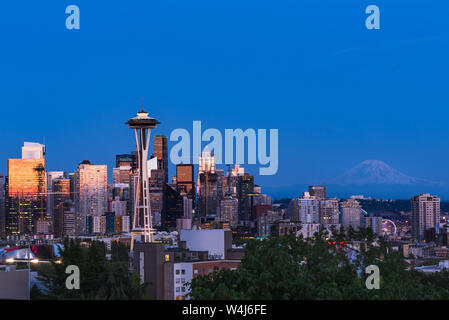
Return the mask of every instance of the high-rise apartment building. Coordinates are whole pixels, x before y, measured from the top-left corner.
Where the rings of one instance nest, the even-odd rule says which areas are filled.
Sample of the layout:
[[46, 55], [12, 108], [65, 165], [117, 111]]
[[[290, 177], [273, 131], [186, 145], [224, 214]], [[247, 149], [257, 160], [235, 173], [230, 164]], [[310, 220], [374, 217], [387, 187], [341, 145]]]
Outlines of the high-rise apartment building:
[[108, 192], [107, 187], [107, 165], [94, 165], [85, 159], [78, 167], [75, 173], [75, 200], [76, 222], [76, 234], [87, 234], [87, 217], [92, 216], [101, 216], [108, 210], [107, 201], [107, 196]]
[[341, 208], [342, 216], [342, 224], [345, 229], [349, 229], [347, 228], [351, 227], [354, 229], [358, 229], [360, 228], [361, 218], [361, 209], [362, 209], [358, 201], [354, 199], [348, 199], [340, 204]]
[[412, 234], [415, 239], [420, 241], [424, 238], [424, 234], [427, 229], [434, 228], [440, 221], [440, 200], [437, 196], [433, 196], [429, 194], [422, 194], [417, 196], [416, 196], [411, 199], [411, 207], [412, 215], [411, 219], [412, 225]]
[[319, 200], [315, 196], [311, 196], [308, 192], [304, 192], [303, 196], [298, 198], [292, 199], [289, 208], [289, 213], [293, 221], [298, 222], [302, 224], [318, 224], [320, 219], [319, 210]]
[[320, 200], [320, 224], [324, 227], [333, 227], [331, 226], [337, 227], [339, 223], [339, 218], [340, 214], [339, 209], [339, 200], [335, 198], [331, 199], [324, 199]]
[[154, 139], [154, 155], [158, 160], [158, 169], [163, 170], [164, 174], [164, 182], [167, 183], [168, 181], [168, 140], [166, 136], [161, 135], [157, 135]]
[[366, 228], [371, 228], [374, 233], [381, 235], [382, 233], [382, 217], [380, 216], [376, 216], [372, 214], [368, 214], [370, 215], [362, 216], [361, 221], [361, 227]]

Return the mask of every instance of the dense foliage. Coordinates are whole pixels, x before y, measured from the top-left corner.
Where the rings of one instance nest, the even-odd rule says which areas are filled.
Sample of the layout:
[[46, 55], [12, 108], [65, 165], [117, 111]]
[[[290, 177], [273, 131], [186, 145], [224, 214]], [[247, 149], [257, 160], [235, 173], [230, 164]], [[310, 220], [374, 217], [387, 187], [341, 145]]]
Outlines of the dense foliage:
[[[263, 240], [252, 240], [247, 243], [247, 253], [237, 270], [217, 270], [211, 274], [194, 278], [191, 284], [191, 298], [196, 299], [371, 299], [449, 299], [449, 273], [445, 272], [430, 275], [409, 269], [400, 252], [392, 250], [382, 239], [377, 237], [370, 229], [362, 229], [357, 232], [351, 229], [346, 233], [342, 230], [334, 230], [333, 235], [329, 240], [327, 234], [317, 234], [314, 239], [297, 238], [293, 235], [282, 237], [275, 237]], [[380, 289], [367, 289], [365, 282], [370, 273], [364, 273], [367, 265], [378, 265], [380, 273]]]
[[[114, 242], [111, 247], [111, 260], [106, 259], [106, 249], [104, 243], [96, 241], [91, 242], [89, 248], [83, 248], [78, 240], [69, 239], [64, 240], [64, 247], [61, 251], [61, 263], [52, 262], [50, 265], [42, 266], [38, 269], [40, 281], [44, 284], [45, 290], [40, 291], [35, 285], [32, 289], [31, 298], [35, 299], [142, 299], [144, 289], [140, 284], [139, 276], [129, 270], [128, 263], [128, 247]], [[80, 289], [67, 289], [65, 282], [69, 275], [65, 272], [68, 265], [75, 265], [79, 267], [80, 273]]]

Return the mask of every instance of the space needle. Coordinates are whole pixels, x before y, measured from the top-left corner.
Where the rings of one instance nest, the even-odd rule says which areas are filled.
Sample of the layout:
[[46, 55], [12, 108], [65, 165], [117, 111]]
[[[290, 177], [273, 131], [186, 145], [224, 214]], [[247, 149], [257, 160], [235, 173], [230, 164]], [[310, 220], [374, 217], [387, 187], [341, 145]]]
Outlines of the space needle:
[[131, 253], [133, 250], [135, 238], [138, 234], [141, 238], [141, 241], [148, 243], [153, 242], [154, 229], [152, 227], [151, 210], [149, 188], [148, 165], [147, 167], [149, 145], [151, 132], [159, 123], [155, 118], [148, 117], [148, 112], [144, 111], [142, 105], [142, 110], [137, 113], [137, 117], [129, 119], [126, 123], [130, 129], [133, 129], [135, 133], [136, 143], [136, 165], [137, 174], [136, 181], [134, 184], [134, 203], [133, 220], [131, 234]]

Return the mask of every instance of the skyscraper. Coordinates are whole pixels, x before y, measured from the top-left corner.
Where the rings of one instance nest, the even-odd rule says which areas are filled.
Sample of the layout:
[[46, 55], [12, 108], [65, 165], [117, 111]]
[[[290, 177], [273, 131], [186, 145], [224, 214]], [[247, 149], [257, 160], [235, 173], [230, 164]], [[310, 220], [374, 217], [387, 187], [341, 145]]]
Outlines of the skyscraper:
[[24, 142], [24, 146], [22, 148], [22, 159], [44, 159], [46, 150], [44, 145], [38, 143], [28, 142]]
[[59, 209], [63, 210], [63, 236], [75, 236], [76, 234], [76, 216], [75, 211], [74, 204], [72, 200], [67, 200], [69, 201], [64, 202], [63, 206]]
[[113, 185], [112, 194], [112, 199], [117, 199], [121, 201], [125, 201], [126, 203], [126, 215], [131, 216], [132, 207], [131, 200], [131, 194], [130, 192], [131, 188], [129, 184], [115, 184]]
[[237, 194], [239, 209], [239, 221], [249, 221], [251, 213], [251, 208], [248, 204], [247, 198], [249, 194], [253, 194], [254, 186], [254, 177], [247, 173], [244, 174], [237, 177]]
[[[64, 234], [64, 208], [64, 203], [70, 199], [70, 179], [64, 178], [57, 178], [52, 180], [52, 188], [53, 192], [51, 200], [53, 227], [53, 232], [55, 237], [62, 237]], [[50, 207], [50, 198], [48, 201]]]
[[51, 188], [53, 185], [53, 180], [58, 179], [66, 178], [66, 172], [62, 171], [48, 171], [47, 175], [48, 187], [48, 191], [49, 191], [53, 190]]
[[119, 166], [121, 167], [113, 168], [113, 184], [130, 184], [130, 180], [132, 172], [132, 167], [130, 166]]
[[199, 179], [199, 187], [200, 185], [198, 196], [197, 206], [199, 214], [204, 217], [207, 216], [212, 216], [216, 215], [217, 211], [218, 204], [217, 183], [217, 174], [206, 171], [200, 174]]
[[101, 216], [108, 210], [107, 201], [107, 196], [108, 192], [107, 187], [107, 165], [92, 165], [89, 160], [84, 160], [78, 167], [75, 173], [75, 201], [76, 223], [76, 232], [78, 235], [87, 233], [87, 217], [92, 216]]
[[185, 193], [189, 199], [194, 199], [195, 193], [194, 184], [195, 186], [194, 179], [194, 169], [193, 164], [180, 164], [176, 165], [176, 179], [178, 190], [181, 193]]
[[116, 155], [116, 166], [117, 168], [123, 166], [128, 166], [135, 170], [136, 166], [136, 153], [135, 151], [128, 154], [122, 154]]
[[344, 228], [347, 229], [351, 227], [354, 229], [358, 229], [360, 228], [361, 218], [361, 209], [362, 209], [358, 201], [354, 199], [348, 199], [340, 204], [342, 213], [342, 223]]
[[37, 219], [46, 219], [45, 209], [47, 187], [45, 165], [45, 146], [37, 143], [33, 143], [25, 142], [22, 148], [22, 159], [8, 159], [7, 201], [6, 230], [7, 234], [11, 235], [26, 234], [32, 234], [36, 231]]
[[6, 207], [5, 200], [5, 196], [3, 178], [3, 174], [0, 174], [0, 238], [4, 238], [6, 234], [5, 231], [5, 205]]
[[238, 223], [238, 199], [235, 198], [231, 196], [226, 196], [225, 198], [220, 201], [220, 220], [224, 222], [228, 222], [232, 228], [233, 228], [237, 227]]
[[63, 171], [48, 171], [47, 174], [47, 192], [48, 190], [47, 197], [47, 213], [50, 218], [51, 222], [54, 223], [54, 219], [56, 212], [54, 206], [55, 201], [54, 200], [54, 196], [55, 196], [53, 188], [53, 182], [57, 179], [61, 179], [66, 177], [66, 173]]
[[164, 182], [167, 183], [168, 181], [168, 140], [166, 136], [161, 135], [157, 135], [156, 137], [155, 135], [154, 148], [154, 155], [158, 160], [158, 169], [163, 170], [164, 174]]
[[191, 220], [193, 216], [193, 200], [185, 196], [183, 196], [183, 210], [184, 212], [183, 219], [189, 219]]
[[166, 184], [164, 188], [164, 194], [165, 192], [164, 201], [164, 205], [161, 217], [161, 221], [162, 225], [166, 230], [171, 231], [176, 230], [176, 225], [177, 219], [183, 218], [184, 214], [184, 197], [176, 190], [169, 185]]
[[75, 198], [75, 174], [76, 173], [72, 172], [67, 176], [69, 176], [70, 184], [70, 198], [72, 201], [74, 206]]
[[437, 196], [433, 196], [429, 194], [422, 194], [416, 196], [411, 199], [412, 223], [412, 234], [414, 238], [420, 241], [424, 238], [424, 233], [427, 229], [434, 228], [440, 221], [440, 200]]
[[199, 158], [199, 164], [198, 173], [209, 172], [214, 173], [216, 168], [215, 157], [210, 151], [206, 145], [200, 157]]
[[208, 148], [206, 147], [199, 158], [198, 178], [197, 187], [198, 200], [197, 205], [198, 212], [201, 216], [216, 215], [217, 208], [219, 204], [217, 201], [217, 179], [215, 163], [215, 159], [214, 155], [210, 152]]
[[314, 196], [318, 199], [326, 199], [326, 186], [309, 186], [309, 192], [310, 196]]

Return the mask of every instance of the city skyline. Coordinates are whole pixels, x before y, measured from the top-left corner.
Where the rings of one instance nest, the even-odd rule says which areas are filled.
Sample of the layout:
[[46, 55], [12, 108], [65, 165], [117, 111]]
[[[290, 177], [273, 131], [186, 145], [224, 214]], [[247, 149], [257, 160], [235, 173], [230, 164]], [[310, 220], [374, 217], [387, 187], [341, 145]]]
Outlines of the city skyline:
[[[384, 163], [378, 160], [366, 160], [351, 169], [338, 176], [331, 179], [319, 180], [319, 184], [327, 185], [330, 190], [331, 195], [343, 198], [358, 194], [362, 194], [368, 197], [392, 199], [406, 199], [415, 194], [429, 192], [429, 190], [442, 196], [444, 200], [449, 200], [449, 185], [443, 182], [439, 182], [407, 176]], [[105, 165], [107, 169], [107, 183], [112, 184], [114, 180], [114, 170], [118, 170], [116, 156], [122, 154], [129, 154], [136, 151], [131, 149], [128, 152], [116, 153], [110, 156], [107, 161], [99, 162], [93, 162], [88, 158], [80, 160], [76, 167], [71, 169], [65, 168], [48, 168], [47, 146], [36, 142], [30, 142], [24, 141], [23, 144], [39, 145], [44, 147], [45, 161], [46, 172], [64, 172], [68, 173], [75, 172], [77, 167], [84, 161], [89, 161], [94, 165]], [[350, 174], [355, 172], [359, 166], [375, 164], [375, 168], [370, 170], [376, 171], [378, 165], [387, 167], [387, 173], [393, 175], [393, 179], [399, 179], [398, 182], [373, 182], [364, 184], [357, 180], [363, 179], [367, 180], [372, 179], [373, 172], [367, 172], [366, 168], [352, 181], [339, 181]], [[268, 192], [278, 199], [285, 197], [286, 198], [299, 196], [305, 187], [316, 184], [312, 182], [307, 182], [284, 186], [280, 186], [260, 185], [267, 188]], [[176, 177], [176, 166], [170, 161], [168, 161], [168, 170], [167, 181], [170, 181], [172, 177]], [[242, 167], [260, 180], [260, 176], [251, 172], [252, 171], [257, 172], [257, 169], [253, 170], [255, 166], [244, 163]], [[400, 186], [404, 189], [399, 193], [389, 191], [388, 186], [398, 187]], [[385, 172], [381, 172], [374, 178], [379, 179], [387, 179], [390, 177], [385, 177]], [[228, 171], [228, 165], [224, 164], [216, 165], [218, 168]], [[201, 168], [197, 164], [187, 163], [183, 163], [193, 165], [195, 173]], [[157, 156], [154, 150], [154, 146], [151, 146], [149, 155]], [[155, 135], [152, 139], [163, 137], [163, 135]], [[7, 175], [8, 169], [4, 173], [0, 171], [0, 174]], [[15, 159], [14, 157], [6, 159], [4, 162], [8, 163], [8, 159]], [[207, 151], [207, 150], [204, 142], [202, 148]], [[399, 177], [407, 181], [400, 181]], [[379, 189], [384, 189], [381, 193]], [[237, 165], [234, 162], [232, 166]], [[151, 159], [148, 160], [150, 165]], [[412, 180], [409, 184], [408, 180]]]
[[[280, 310], [297, 312], [300, 301], [322, 301], [449, 300], [449, 131], [447, 127], [449, 32], [449, 1], [334, 0], [272, 1], [240, 0], [146, 1], [74, 0], [69, 2], [20, 0], [0, 2], [0, 28], [2, 32], [0, 95], [0, 247], [0, 300], [85, 301], [123, 301], [145, 300], [144, 313], [162, 312], [163, 318], [189, 317], [274, 318]], [[114, 308], [99, 308], [103, 317]]]
[[[447, 72], [448, 35], [444, 13], [448, 3], [419, 6], [415, 3], [402, 4], [379, 0], [383, 17], [381, 30], [375, 31], [364, 29], [366, 3], [284, 3], [228, 2], [226, 6], [209, 2], [179, 3], [174, 7], [164, 3], [141, 3], [126, 9], [101, 1], [93, 3], [81, 1], [83, 20], [81, 29], [71, 32], [64, 27], [65, 13], [52, 3], [30, 4], [31, 10], [24, 10], [16, 3], [3, 3], [4, 12], [9, 12], [0, 22], [6, 31], [0, 63], [4, 76], [1, 81], [3, 92], [1, 102], [4, 115], [0, 120], [0, 133], [8, 138], [0, 142], [3, 158], [16, 158], [16, 147], [24, 141], [44, 141], [48, 148], [48, 168], [70, 170], [86, 159], [113, 168], [113, 154], [133, 151], [133, 142], [126, 133], [121, 120], [130, 117], [144, 97], [149, 112], [164, 120], [157, 133], [167, 135], [175, 128], [191, 128], [192, 121], [201, 120], [207, 128], [279, 128], [279, 172], [273, 177], [257, 177], [256, 167], [246, 166], [246, 170], [254, 174], [262, 185], [269, 187], [316, 183], [335, 177], [368, 158], [381, 160], [409, 175], [435, 181], [449, 182], [447, 142], [449, 138], [445, 125], [446, 116], [444, 83]], [[6, 163], [1, 161], [0, 172], [6, 173]], [[15, 121], [19, 109], [21, 114], [20, 123]]]

